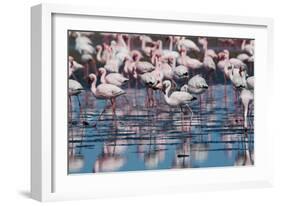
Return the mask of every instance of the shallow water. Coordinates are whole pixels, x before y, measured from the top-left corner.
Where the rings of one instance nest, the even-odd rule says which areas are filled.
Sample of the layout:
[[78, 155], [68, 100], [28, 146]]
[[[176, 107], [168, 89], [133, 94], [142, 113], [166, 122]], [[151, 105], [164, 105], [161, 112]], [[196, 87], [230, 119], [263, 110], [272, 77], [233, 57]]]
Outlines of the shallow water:
[[[182, 112], [179, 108], [171, 108], [165, 104], [163, 94], [159, 91], [154, 92], [154, 97], [157, 105], [153, 107], [145, 107], [146, 95], [146, 89], [125, 89], [127, 101], [123, 96], [117, 98], [116, 113], [112, 113], [110, 103], [103, 100], [96, 100], [89, 90], [78, 95], [81, 103], [80, 108], [76, 97], [71, 97], [71, 103], [69, 109], [68, 137], [69, 141], [69, 174], [82, 173], [126, 171], [157, 169], [186, 168], [215, 167], [241, 165], [250, 165], [254, 164], [253, 114], [249, 116], [250, 127], [246, 133], [243, 128], [243, 107], [239, 102], [235, 103], [235, 94], [231, 85], [224, 86], [219, 84], [211, 87], [200, 98], [190, 104], [193, 114], [192, 119], [188, 108]], [[101, 111], [108, 106], [98, 122], [96, 121]], [[97, 123], [96, 127], [92, 126]]]

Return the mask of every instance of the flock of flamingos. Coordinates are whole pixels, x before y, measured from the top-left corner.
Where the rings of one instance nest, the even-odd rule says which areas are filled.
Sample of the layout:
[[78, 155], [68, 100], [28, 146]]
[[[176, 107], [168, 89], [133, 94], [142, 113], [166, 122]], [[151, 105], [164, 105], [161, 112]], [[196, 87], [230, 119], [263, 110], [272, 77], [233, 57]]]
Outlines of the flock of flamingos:
[[[77, 97], [80, 106], [79, 94], [84, 90], [90, 89], [98, 102], [100, 99], [110, 101], [113, 115], [117, 106], [116, 102], [116, 98], [124, 98], [129, 105], [131, 100], [126, 97], [126, 88], [134, 87], [137, 88], [142, 87], [146, 89], [147, 96], [143, 106], [150, 107], [156, 107], [155, 95], [156, 91], [161, 92], [167, 105], [181, 109], [182, 112], [189, 112], [191, 120], [193, 113], [190, 104], [191, 101], [196, 101], [201, 104], [201, 94], [212, 89], [212, 84], [214, 84], [214, 76], [217, 71], [223, 72], [225, 85], [231, 82], [235, 96], [235, 101], [241, 100], [243, 106], [244, 128], [247, 132], [248, 126], [248, 116], [253, 107], [254, 93], [254, 73], [253, 69], [254, 55], [254, 40], [218, 38], [222, 46], [218, 49], [212, 49], [208, 48], [209, 37], [198, 37], [196, 41], [187, 38], [182, 36], [167, 36], [165, 42], [153, 35], [110, 33], [99, 33], [103, 40], [101, 45], [94, 45], [93, 39], [95, 38], [96, 33], [92, 32], [85, 32], [71, 31], [69, 34], [73, 40], [74, 49], [81, 56], [77, 59], [70, 55], [68, 61], [68, 72], [69, 78], [68, 93], [70, 101], [72, 97]], [[229, 50], [233, 47], [239, 47], [239, 53], [234, 56]], [[108, 104], [101, 112], [98, 117], [93, 126], [96, 127], [100, 118], [106, 110]], [[83, 75], [83, 83], [76, 75], [77, 71], [82, 71]], [[87, 78], [90, 84], [84, 84]]]

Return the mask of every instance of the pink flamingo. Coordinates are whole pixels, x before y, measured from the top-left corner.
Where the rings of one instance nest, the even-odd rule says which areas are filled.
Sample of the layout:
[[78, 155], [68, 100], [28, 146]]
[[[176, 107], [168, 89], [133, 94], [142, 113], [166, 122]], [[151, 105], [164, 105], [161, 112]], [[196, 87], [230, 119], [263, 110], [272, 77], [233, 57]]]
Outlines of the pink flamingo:
[[[139, 38], [141, 42], [141, 49], [145, 55], [149, 57], [151, 56], [153, 51], [156, 49], [156, 45], [152, 39], [148, 36], [144, 35], [141, 35]], [[148, 44], [150, 45], [147, 45]]]
[[189, 57], [188, 55], [187, 57], [187, 50], [184, 48], [182, 48], [180, 52], [180, 57], [177, 58], [177, 63], [181, 65], [183, 65], [187, 67], [192, 70], [197, 70], [203, 67], [203, 63], [198, 60], [199, 59]]

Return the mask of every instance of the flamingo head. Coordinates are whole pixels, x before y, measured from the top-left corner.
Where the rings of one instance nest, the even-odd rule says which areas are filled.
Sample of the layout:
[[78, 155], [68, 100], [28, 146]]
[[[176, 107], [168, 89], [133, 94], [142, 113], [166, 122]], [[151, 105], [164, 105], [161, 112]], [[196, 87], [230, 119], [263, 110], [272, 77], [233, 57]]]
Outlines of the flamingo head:
[[188, 86], [189, 85], [185, 84], [180, 88], [180, 91], [187, 92], [188, 92]]
[[71, 56], [70, 55], [68, 59], [69, 61], [69, 67], [72, 68], [73, 68], [74, 64], [74, 58]]
[[198, 37], [198, 43], [203, 46], [207, 43], [207, 38], [205, 37]]
[[106, 73], [106, 72], [105, 68], [102, 67], [98, 69], [99, 73], [102, 74]]
[[224, 60], [226, 58], [226, 54], [223, 52], [219, 52], [217, 55], [219, 60]]
[[92, 73], [90, 75], [89, 73], [88, 79], [88, 83], [90, 83], [90, 84], [95, 81], [96, 81], [96, 75]]
[[141, 60], [139, 59], [143, 58], [143, 55], [138, 51], [136, 50], [131, 52], [131, 56], [134, 61]]
[[165, 80], [162, 84], [162, 90], [165, 95], [167, 93], [166, 89], [167, 91], [167, 88], [171, 87], [171, 83], [170, 80]]
[[97, 45], [96, 48], [97, 52], [98, 51], [102, 50], [102, 46], [101, 45]]

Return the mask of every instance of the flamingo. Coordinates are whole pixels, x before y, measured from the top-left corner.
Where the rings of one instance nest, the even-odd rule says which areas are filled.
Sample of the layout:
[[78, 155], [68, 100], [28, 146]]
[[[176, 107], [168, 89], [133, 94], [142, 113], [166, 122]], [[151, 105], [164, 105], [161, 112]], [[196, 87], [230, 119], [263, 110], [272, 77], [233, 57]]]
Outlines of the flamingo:
[[[248, 69], [247, 68], [247, 66], [244, 62], [237, 58], [230, 58], [230, 54], [228, 50], [222, 50], [224, 51], [219, 53], [219, 57], [223, 59], [225, 64], [230, 64], [232, 65], [236, 68], [240, 68], [240, 67], [244, 70]], [[224, 69], [224, 66], [223, 67]]]
[[182, 48], [181, 52], [180, 50], [180, 55], [177, 59], [177, 63], [181, 65], [183, 65], [193, 70], [195, 70], [199, 69], [203, 67], [203, 63], [198, 60], [199, 59], [189, 57], [188, 55], [187, 57], [187, 50], [184, 48]]
[[158, 48], [161, 54], [162, 58], [168, 58], [172, 56], [172, 57], [177, 58], [179, 57], [179, 53], [176, 51], [174, 51], [172, 50], [173, 46], [173, 37], [171, 36], [169, 36], [170, 46], [169, 44], [169, 49], [163, 49], [163, 44], [161, 40], [158, 40], [157, 42]]
[[250, 76], [252, 77], [247, 77], [246, 80], [247, 88], [250, 90], [254, 90], [254, 76]]
[[92, 41], [87, 37], [81, 34], [84, 34], [80, 32], [76, 32], [77, 37], [76, 37], [75, 41], [76, 45], [75, 43], [75, 49], [81, 54], [86, 53], [93, 54], [95, 50], [93, 46]]
[[189, 74], [189, 71], [187, 67], [182, 65], [180, 65], [174, 68], [174, 74], [176, 78], [180, 79], [184, 78], [188, 78]]
[[179, 107], [182, 109], [183, 106], [186, 106], [189, 110], [191, 113], [191, 117], [190, 124], [193, 116], [193, 113], [191, 109], [188, 104], [191, 101], [193, 101], [197, 99], [196, 97], [187, 92], [179, 91], [175, 91], [173, 92], [169, 95], [171, 89], [171, 85], [172, 85], [170, 80], [165, 80], [163, 83], [163, 89], [165, 102], [170, 106], [173, 107]]
[[[116, 105], [115, 100], [118, 96], [124, 95], [126, 92], [120, 88], [112, 84], [103, 83], [97, 86], [96, 87], [97, 79], [97, 78], [95, 74], [91, 74], [90, 73], [89, 78], [92, 82], [91, 85], [91, 90], [94, 95], [97, 99], [101, 99], [110, 100], [111, 102], [113, 113], [115, 113], [115, 109]], [[97, 121], [99, 121], [100, 118], [104, 111], [105, 111], [106, 108], [106, 106], [100, 114]], [[96, 125], [95, 123], [94, 127]]]
[[181, 88], [180, 90], [183, 91], [188, 92], [192, 94], [201, 94], [205, 92], [208, 88], [208, 84], [207, 84], [205, 79], [199, 74], [197, 75], [192, 77], [188, 82], [188, 84], [184, 84]]
[[101, 45], [97, 45], [96, 47], [97, 53], [96, 57], [97, 61], [101, 62], [102, 63], [106, 63], [106, 62], [111, 56], [111, 50], [110, 46], [104, 43], [103, 45], [104, 49], [102, 52], [102, 47]]
[[216, 53], [213, 49], [208, 49], [208, 41], [206, 37], [199, 37], [198, 39], [198, 43], [202, 45], [203, 49], [206, 53], [206, 55], [207, 55], [213, 58], [217, 58], [218, 57]]
[[155, 70], [155, 66], [154, 65], [147, 61], [140, 61], [140, 60], [142, 57], [140, 53], [136, 53], [135, 56], [135, 64], [136, 72], [140, 74], [143, 74], [147, 72], [153, 72], [151, 71]]
[[250, 44], [249, 42], [247, 45], [246, 40], [243, 40], [241, 46], [241, 50], [246, 52], [247, 53], [251, 56], [255, 55], [254, 54], [254, 40], [250, 40]]
[[232, 83], [235, 88], [246, 88], [246, 73], [240, 68], [234, 68], [233, 64], [231, 67], [231, 68], [228, 73], [230, 79]]
[[68, 93], [70, 101], [71, 103], [71, 96], [76, 96], [77, 99], [79, 104], [79, 107], [81, 107], [81, 104], [78, 96], [84, 89], [81, 84], [77, 81], [72, 79], [69, 79], [68, 82]]
[[191, 40], [189, 39], [184, 38], [186, 37], [181, 37], [178, 39], [176, 39], [176, 44], [178, 51], [181, 51], [182, 49], [183, 48], [187, 50], [187, 52], [193, 51], [200, 52], [200, 50], [198, 46]]
[[254, 57], [253, 56], [249, 56], [249, 55], [245, 53], [242, 53], [237, 55], [237, 59], [241, 60], [243, 62], [254, 62]]
[[99, 67], [99, 71], [101, 74], [101, 83], [106, 84], [110, 84], [120, 87], [125, 84], [129, 81], [129, 79], [124, 77], [124, 76], [119, 73], [115, 73], [105, 74], [107, 73], [105, 69], [101, 67], [100, 69]]
[[73, 76], [73, 72], [76, 70], [84, 68], [83, 65], [82, 65], [75, 61], [73, 57], [71, 56], [69, 56], [68, 61], [69, 62], [68, 69], [69, 72], [68, 73], [69, 78], [72, 74]]
[[208, 43], [207, 38], [204, 37], [200, 38], [199, 36], [198, 42], [203, 46], [204, 56], [203, 65], [207, 70], [212, 71], [216, 70], [216, 65], [213, 59], [216, 58], [217, 58], [217, 56], [214, 50], [210, 49], [208, 49]]
[[240, 98], [242, 102], [243, 106], [244, 114], [244, 129], [247, 130], [248, 128], [248, 119], [247, 121], [249, 106], [253, 102], [254, 98], [253, 92], [247, 89], [243, 88], [240, 94]]
[[[149, 57], [150, 55], [151, 57], [152, 53], [156, 48], [156, 44], [154, 42], [149, 36], [145, 35], [141, 35], [139, 38], [141, 42], [141, 49], [145, 55]], [[149, 45], [146, 44], [149, 43]]]

